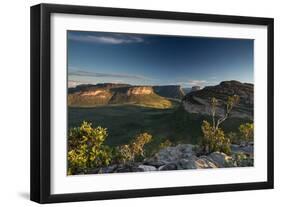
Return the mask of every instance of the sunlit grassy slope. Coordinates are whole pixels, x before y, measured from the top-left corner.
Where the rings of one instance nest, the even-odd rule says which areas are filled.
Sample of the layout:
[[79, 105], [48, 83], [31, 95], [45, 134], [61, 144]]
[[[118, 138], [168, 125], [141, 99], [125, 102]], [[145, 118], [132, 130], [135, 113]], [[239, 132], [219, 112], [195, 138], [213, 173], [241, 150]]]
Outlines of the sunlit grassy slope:
[[82, 96], [78, 94], [72, 94], [68, 95], [68, 105], [72, 107], [95, 107], [105, 105], [115, 105], [128, 104], [154, 108], [161, 109], [171, 108], [173, 106], [172, 102], [168, 99], [160, 96], [154, 93], [145, 95], [129, 95], [129, 96], [125, 93], [117, 93], [113, 95], [110, 93], [106, 91], [105, 91], [99, 96]]

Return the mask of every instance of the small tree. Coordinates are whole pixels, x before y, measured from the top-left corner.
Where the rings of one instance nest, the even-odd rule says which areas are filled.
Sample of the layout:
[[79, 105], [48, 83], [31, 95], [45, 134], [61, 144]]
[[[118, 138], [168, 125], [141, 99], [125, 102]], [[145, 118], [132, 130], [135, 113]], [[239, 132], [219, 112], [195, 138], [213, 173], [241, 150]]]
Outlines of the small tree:
[[229, 139], [225, 137], [224, 132], [220, 127], [221, 124], [229, 117], [232, 110], [235, 105], [238, 104], [239, 100], [239, 96], [235, 95], [233, 96], [229, 96], [225, 104], [225, 109], [224, 113], [221, 117], [217, 118], [216, 111], [217, 111], [218, 101], [215, 97], [211, 98], [210, 104], [210, 108], [212, 119], [212, 123], [211, 125], [208, 121], [204, 120], [201, 128], [204, 136], [202, 141], [203, 151], [206, 153], [217, 151], [223, 152], [228, 154], [231, 152], [230, 145], [230, 141]]
[[240, 137], [241, 135], [241, 140], [246, 141], [246, 142], [251, 141], [253, 140], [254, 132], [254, 124], [252, 123], [244, 123], [246, 124], [241, 124], [239, 127]]
[[227, 99], [225, 106], [224, 114], [219, 118], [216, 121], [216, 110], [218, 105], [218, 101], [217, 99], [213, 97], [210, 102], [211, 109], [211, 113], [213, 126], [214, 129], [218, 129], [221, 124], [228, 118], [229, 118], [231, 112], [234, 106], [238, 104], [240, 99], [239, 96], [235, 95], [231, 96], [230, 95]]
[[117, 150], [119, 155], [117, 155], [122, 163], [133, 162], [138, 158], [143, 158], [145, 157], [145, 153], [144, 146], [151, 141], [152, 137], [153, 136], [147, 133], [141, 133], [143, 134], [139, 134], [130, 144], [120, 146]]
[[111, 149], [107, 146], [103, 144], [105, 140], [108, 135], [106, 129], [101, 127], [92, 128], [92, 124], [87, 122], [83, 122], [80, 127], [71, 128], [69, 131], [68, 144], [68, 157], [67, 155], [68, 163], [68, 174], [75, 174], [85, 172], [90, 168], [94, 168], [109, 165], [111, 161]]

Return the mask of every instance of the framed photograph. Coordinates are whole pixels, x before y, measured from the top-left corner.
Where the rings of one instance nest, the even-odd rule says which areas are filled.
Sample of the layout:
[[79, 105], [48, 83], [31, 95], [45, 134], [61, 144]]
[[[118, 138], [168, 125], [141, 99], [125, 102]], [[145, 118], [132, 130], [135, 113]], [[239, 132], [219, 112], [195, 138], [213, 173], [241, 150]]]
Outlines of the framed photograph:
[[188, 194], [273, 188], [273, 19], [269, 18], [234, 16], [109, 8], [46, 4], [31, 6], [31, 200], [41, 203], [61, 202]]

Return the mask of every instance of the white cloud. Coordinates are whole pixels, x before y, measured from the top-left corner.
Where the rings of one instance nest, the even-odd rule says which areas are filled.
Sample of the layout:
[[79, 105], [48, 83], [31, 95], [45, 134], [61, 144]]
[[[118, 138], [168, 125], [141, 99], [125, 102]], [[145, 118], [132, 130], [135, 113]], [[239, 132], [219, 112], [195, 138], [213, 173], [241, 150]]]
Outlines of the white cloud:
[[180, 85], [184, 87], [200, 86], [204, 86], [208, 84], [209, 82], [205, 80], [188, 80], [186, 81], [180, 81], [175, 83], [178, 85]]
[[199, 80], [193, 79], [189, 79], [191, 80], [183, 81], [179, 81], [173, 84], [177, 85], [181, 85], [183, 87], [201, 86], [201, 87], [213, 85], [216, 85], [219, 84], [215, 81]]
[[191, 86], [202, 86], [208, 83], [206, 80], [188, 80], [188, 84]]
[[73, 34], [69, 34], [68, 37], [69, 40], [92, 43], [109, 44], [122, 44], [139, 43], [144, 42], [144, 39], [142, 37], [124, 34], [114, 34], [96, 35], [84, 35], [78, 34], [80, 35]]
[[140, 80], [149, 80], [149, 78], [140, 75], [126, 74], [121, 74], [105, 73], [93, 72], [81, 70], [76, 70], [78, 71], [69, 71], [68, 74], [70, 76], [75, 76], [92, 77], [102, 77], [119, 78], [131, 79]]
[[68, 88], [72, 88], [77, 86], [78, 85], [79, 85], [83, 83], [79, 81], [69, 80], [68, 81]]

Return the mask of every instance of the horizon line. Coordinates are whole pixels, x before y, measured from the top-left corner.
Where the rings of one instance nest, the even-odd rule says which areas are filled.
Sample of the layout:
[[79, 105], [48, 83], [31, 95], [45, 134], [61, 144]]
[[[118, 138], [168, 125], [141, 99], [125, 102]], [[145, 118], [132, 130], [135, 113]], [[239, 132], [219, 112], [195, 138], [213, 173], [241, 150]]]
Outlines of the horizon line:
[[201, 84], [195, 85], [185, 86], [182, 84], [170, 83], [172, 84], [167, 83], [169, 84], [133, 84], [122, 82], [119, 83], [109, 82], [90, 83], [88, 82], [76, 84], [75, 86], [69, 86], [69, 82], [71, 81], [76, 82], [80, 82], [78, 81], [68, 80], [68, 87], [66, 88], [76, 88], [77, 86], [84, 85], [91, 85], [96, 86], [94, 85], [111, 84], [116, 84], [116, 85], [120, 84], [132, 86], [179, 86], [183, 88], [187, 88], [198, 87], [198, 86], [202, 88], [210, 86], [214, 86], [219, 85], [223, 82], [228, 82], [235, 81], [244, 84], [250, 84], [254, 85], [254, 83], [252, 82], [244, 82], [237, 80], [228, 80], [220, 81], [216, 83], [212, 84], [200, 85]]

